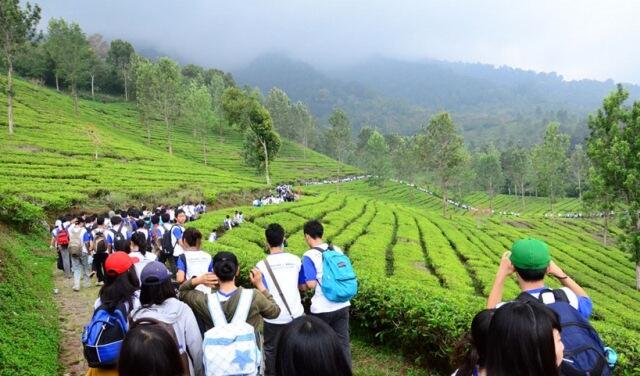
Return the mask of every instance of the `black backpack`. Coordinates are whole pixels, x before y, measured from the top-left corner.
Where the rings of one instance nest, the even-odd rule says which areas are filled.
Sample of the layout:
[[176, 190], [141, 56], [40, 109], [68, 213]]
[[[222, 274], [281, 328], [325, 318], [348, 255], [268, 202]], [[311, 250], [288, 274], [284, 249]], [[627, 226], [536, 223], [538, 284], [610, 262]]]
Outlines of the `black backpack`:
[[[563, 360], [560, 370], [562, 376], [610, 376], [613, 372], [608, 364], [604, 346], [598, 334], [588, 321], [575, 308], [570, 305], [566, 292], [560, 289], [555, 290], [543, 289], [537, 299], [526, 291], [520, 294], [516, 300], [524, 302], [534, 302], [540, 304], [544, 304], [558, 314], [562, 331], [562, 342], [565, 347]], [[546, 304], [543, 298], [549, 294], [553, 296], [553, 302]]]
[[168, 254], [173, 255], [175, 245], [172, 241], [171, 236], [172, 230], [177, 226], [173, 225], [169, 230], [164, 232], [162, 239], [161, 246], [162, 244], [162, 252], [165, 254], [170, 255]]
[[121, 224], [117, 230], [118, 231], [114, 231], [113, 243], [114, 251], [124, 251], [126, 247], [126, 243], [127, 239], [126, 237], [121, 231], [123, 227], [123, 226], [122, 222]]

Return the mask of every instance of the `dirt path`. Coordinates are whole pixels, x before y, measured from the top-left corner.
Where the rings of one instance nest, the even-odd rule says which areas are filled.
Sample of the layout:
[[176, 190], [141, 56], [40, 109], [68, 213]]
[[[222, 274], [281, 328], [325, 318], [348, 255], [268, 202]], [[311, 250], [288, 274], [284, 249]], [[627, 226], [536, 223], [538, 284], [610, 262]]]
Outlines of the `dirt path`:
[[81, 337], [83, 328], [89, 320], [93, 312], [93, 305], [98, 294], [99, 288], [94, 286], [96, 281], [94, 276], [91, 280], [91, 285], [87, 288], [82, 288], [79, 293], [72, 290], [72, 279], [66, 279], [61, 271], [54, 269], [54, 283], [59, 292], [56, 296], [59, 313], [59, 320], [61, 336], [59, 359], [65, 376], [74, 376], [85, 375], [87, 371], [87, 366], [82, 352]]

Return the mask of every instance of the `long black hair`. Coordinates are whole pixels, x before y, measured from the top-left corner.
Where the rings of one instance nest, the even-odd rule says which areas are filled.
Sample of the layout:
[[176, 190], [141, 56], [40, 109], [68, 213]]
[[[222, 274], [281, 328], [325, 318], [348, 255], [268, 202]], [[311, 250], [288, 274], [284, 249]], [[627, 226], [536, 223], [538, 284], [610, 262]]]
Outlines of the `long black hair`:
[[553, 330], [561, 330], [557, 314], [542, 304], [531, 302], [525, 303], [516, 301], [507, 304], [497, 309], [491, 321], [487, 343], [486, 371], [489, 376], [510, 376], [514, 375], [525, 376], [558, 376], [559, 372], [556, 361], [555, 343]]
[[276, 376], [323, 376], [327, 375], [338, 376], [351, 376], [352, 372], [344, 352], [339, 345], [339, 340], [333, 329], [321, 319], [312, 316], [306, 315], [295, 319], [285, 328], [278, 342], [276, 358]]
[[143, 256], [146, 255], [147, 251], [148, 243], [145, 234], [140, 232], [135, 232], [131, 237], [131, 243], [135, 244], [139, 249], [139, 251]]
[[104, 283], [99, 292], [101, 304], [105, 306], [107, 310], [112, 311], [118, 306], [127, 302], [129, 311], [133, 308], [133, 303], [134, 293], [140, 289], [140, 283], [134, 266], [131, 266], [125, 273], [115, 276], [105, 273], [104, 279]]
[[178, 349], [178, 345], [167, 329], [160, 325], [151, 323], [146, 323], [143, 318], [140, 322], [134, 323], [128, 332], [122, 344], [118, 366], [118, 372], [120, 376], [181, 376], [185, 374], [184, 366]]
[[486, 344], [489, 333], [490, 324], [495, 311], [494, 309], [486, 309], [478, 313], [472, 321], [471, 328], [457, 344], [454, 352], [453, 361], [458, 367], [456, 376], [471, 376], [476, 367], [483, 368], [486, 366]]
[[147, 307], [153, 305], [160, 305], [166, 300], [170, 298], [176, 298], [177, 294], [175, 289], [172, 284], [171, 279], [167, 279], [167, 280], [161, 283], [156, 285], [152, 285], [142, 284], [140, 291], [140, 302], [143, 307]]

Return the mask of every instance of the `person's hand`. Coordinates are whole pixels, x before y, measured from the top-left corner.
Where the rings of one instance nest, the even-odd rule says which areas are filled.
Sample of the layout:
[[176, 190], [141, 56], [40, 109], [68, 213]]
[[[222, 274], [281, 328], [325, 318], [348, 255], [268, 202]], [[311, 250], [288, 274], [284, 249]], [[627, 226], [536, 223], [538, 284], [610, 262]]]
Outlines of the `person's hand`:
[[219, 284], [219, 280], [217, 276], [213, 273], [209, 272], [202, 275], [196, 278], [195, 279], [194, 284], [199, 285], [201, 284], [211, 288], [216, 288]]
[[251, 271], [250, 274], [250, 278], [251, 282], [257, 289], [261, 291], [265, 289], [264, 286], [262, 279], [262, 275], [261, 271], [257, 268], [254, 267]]
[[562, 269], [553, 261], [551, 261], [548, 268], [548, 274], [558, 278], [562, 278], [566, 276], [566, 272], [565, 274]]
[[515, 272], [515, 268], [511, 262], [510, 259], [511, 253], [512, 252], [508, 251], [503, 254], [499, 268], [499, 274], [505, 277], [509, 276]]

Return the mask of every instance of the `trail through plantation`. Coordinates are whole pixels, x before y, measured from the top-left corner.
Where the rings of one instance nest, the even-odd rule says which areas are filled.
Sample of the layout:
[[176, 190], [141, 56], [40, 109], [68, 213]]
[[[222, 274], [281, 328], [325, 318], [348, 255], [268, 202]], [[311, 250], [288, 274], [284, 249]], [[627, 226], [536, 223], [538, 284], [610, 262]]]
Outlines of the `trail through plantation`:
[[58, 294], [54, 295], [58, 306], [60, 330], [60, 350], [59, 354], [60, 362], [64, 376], [76, 376], [85, 375], [87, 370], [87, 365], [83, 355], [82, 349], [81, 338], [83, 327], [91, 317], [93, 305], [97, 296], [100, 287], [95, 286], [95, 278], [91, 279], [90, 287], [86, 288], [82, 288], [79, 292], [74, 292], [71, 287], [73, 279], [69, 279], [65, 278], [62, 272], [56, 269], [53, 271], [55, 287], [58, 289]]

